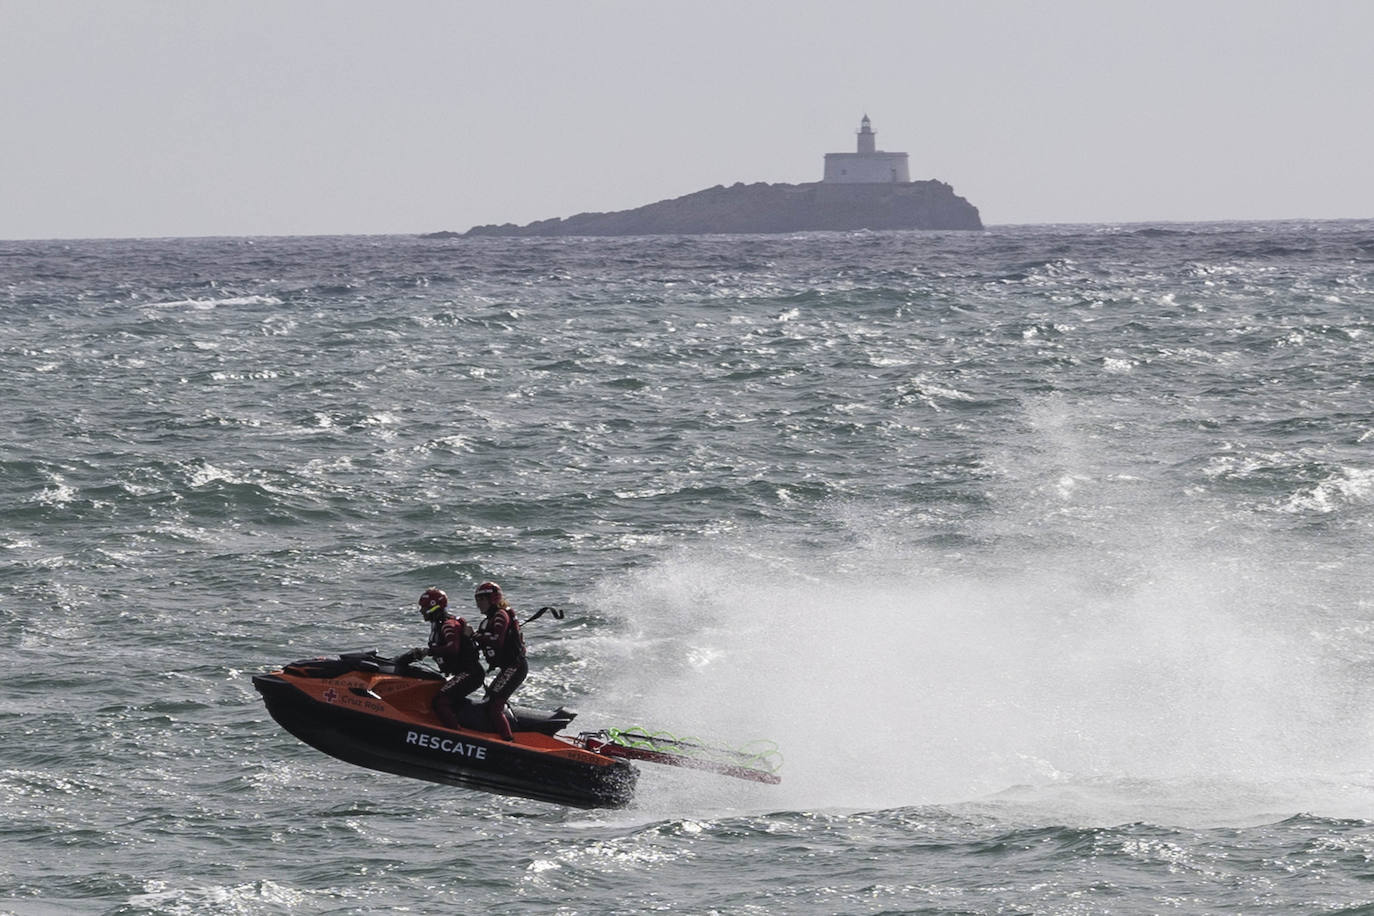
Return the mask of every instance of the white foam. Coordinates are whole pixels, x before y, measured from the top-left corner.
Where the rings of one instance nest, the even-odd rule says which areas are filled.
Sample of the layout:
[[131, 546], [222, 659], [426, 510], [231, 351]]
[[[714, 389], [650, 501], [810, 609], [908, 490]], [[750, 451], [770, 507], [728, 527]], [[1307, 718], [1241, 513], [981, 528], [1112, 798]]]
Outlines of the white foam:
[[1285, 511], [1296, 513], [1314, 512], [1323, 514], [1330, 513], [1350, 504], [1368, 504], [1374, 496], [1374, 469], [1342, 467], [1319, 482], [1293, 494], [1284, 506]]
[[[1155, 463], [1123, 456], [1098, 428], [1085, 431], [1068, 401], [1050, 397], [1028, 409], [1029, 438], [987, 458], [1003, 475], [988, 485], [995, 507], [958, 550], [936, 546], [910, 515], [859, 504], [834, 506], [831, 521], [850, 535], [809, 546], [767, 530], [740, 529], [665, 556], [656, 565], [610, 577], [591, 601], [624, 610], [624, 633], [599, 641], [594, 651], [615, 677], [589, 706], [653, 727], [741, 743], [757, 737], [777, 740], [785, 757], [782, 786], [750, 788], [757, 804], [782, 807], [879, 807], [968, 801], [1027, 786], [1051, 793], [1079, 785], [1120, 808], [1149, 803], [1133, 786], [1167, 786], [1168, 805], [1215, 809], [1216, 798], [1186, 795], [1233, 785], [1232, 809], [1262, 804], [1302, 811], [1314, 784], [1335, 785], [1374, 758], [1374, 692], [1363, 670], [1374, 653], [1374, 630], [1349, 613], [1374, 586], [1367, 564], [1330, 564], [1278, 528], [1174, 488]], [[1327, 482], [1335, 499], [1368, 498], [1374, 475], [1347, 473]]]
[[250, 295], [248, 296], [235, 296], [220, 298], [196, 298], [162, 301], [145, 304], [143, 308], [158, 309], [211, 310], [222, 307], [265, 305], [271, 306], [283, 304], [283, 300], [273, 296]]

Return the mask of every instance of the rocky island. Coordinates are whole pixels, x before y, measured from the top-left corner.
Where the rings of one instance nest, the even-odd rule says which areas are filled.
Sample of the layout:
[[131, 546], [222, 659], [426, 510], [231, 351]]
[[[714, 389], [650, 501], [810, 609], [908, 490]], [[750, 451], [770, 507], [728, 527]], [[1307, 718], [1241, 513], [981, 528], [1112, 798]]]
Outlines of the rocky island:
[[[977, 208], [954, 193], [952, 186], [936, 180], [909, 181], [907, 154], [877, 151], [869, 117], [865, 115], [859, 128], [857, 153], [832, 153], [825, 156], [825, 177], [819, 182], [798, 184], [738, 183], [728, 187], [722, 185], [626, 211], [581, 213], [570, 217], [542, 220], [522, 226], [511, 224], [477, 226], [460, 235], [467, 237], [500, 236], [621, 236], [667, 234], [762, 233], [873, 229], [981, 230], [983, 226]], [[429, 237], [453, 237], [461, 234], [443, 231]]]
[[978, 210], [940, 181], [878, 184], [736, 184], [730, 187], [720, 186], [630, 210], [605, 213], [583, 213], [563, 219], [555, 218], [518, 226], [511, 224], [478, 226], [468, 231], [465, 236], [606, 236], [725, 233], [783, 233], [819, 230], [940, 229], [976, 230], [983, 229]]

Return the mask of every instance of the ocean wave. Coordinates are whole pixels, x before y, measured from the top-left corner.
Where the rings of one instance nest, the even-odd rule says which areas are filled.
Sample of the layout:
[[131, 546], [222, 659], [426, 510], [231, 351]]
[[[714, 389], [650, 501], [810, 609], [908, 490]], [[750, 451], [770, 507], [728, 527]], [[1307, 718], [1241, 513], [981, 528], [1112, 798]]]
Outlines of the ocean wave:
[[243, 295], [217, 298], [191, 298], [151, 302], [141, 304], [143, 308], [154, 309], [205, 311], [222, 307], [245, 306], [275, 306], [285, 304], [282, 299], [269, 295]]
[[[1374, 820], [1368, 664], [1374, 656], [1369, 379], [1369, 223], [997, 228], [985, 233], [450, 242], [397, 238], [0, 244], [0, 393], [9, 421], [0, 454], [0, 630], [9, 646], [0, 783], [13, 847], [0, 883], [0, 909], [164, 912], [536, 907], [761, 911], [1131, 911], [1187, 908], [1332, 911], [1368, 900], [1360, 875]], [[776, 787], [644, 765], [637, 802], [622, 811], [589, 813], [398, 778], [332, 761], [278, 729], [264, 711], [250, 677], [275, 663], [359, 647], [399, 651], [427, 638], [414, 595], [437, 583], [466, 611], [474, 583], [497, 579], [520, 611], [553, 603], [569, 613], [528, 627], [531, 674], [518, 699], [579, 708], [579, 728], [636, 720], [681, 733], [779, 741], [787, 762]], [[494, 870], [463, 853], [454, 836], [477, 837]]]
[[1321, 480], [1292, 494], [1284, 504], [1285, 511], [1300, 513], [1310, 512], [1328, 514], [1350, 506], [1367, 506], [1374, 502], [1374, 468], [1341, 467]]

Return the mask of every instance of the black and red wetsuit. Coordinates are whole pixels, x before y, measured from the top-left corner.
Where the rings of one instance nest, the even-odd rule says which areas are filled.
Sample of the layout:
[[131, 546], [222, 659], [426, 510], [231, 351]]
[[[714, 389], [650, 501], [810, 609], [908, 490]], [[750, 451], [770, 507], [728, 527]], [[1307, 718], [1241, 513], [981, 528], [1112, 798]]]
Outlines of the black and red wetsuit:
[[525, 646], [519, 622], [513, 610], [505, 606], [498, 606], [490, 612], [479, 629], [477, 638], [485, 653], [491, 670], [498, 672], [488, 689], [488, 708], [490, 720], [496, 732], [507, 741], [514, 739], [504, 714], [506, 703], [528, 674]]
[[441, 672], [451, 676], [435, 698], [434, 709], [442, 723], [449, 728], [458, 728], [457, 708], [464, 698], [483, 685], [485, 675], [481, 665], [474, 633], [463, 619], [446, 616], [432, 623], [427, 653], [435, 659]]

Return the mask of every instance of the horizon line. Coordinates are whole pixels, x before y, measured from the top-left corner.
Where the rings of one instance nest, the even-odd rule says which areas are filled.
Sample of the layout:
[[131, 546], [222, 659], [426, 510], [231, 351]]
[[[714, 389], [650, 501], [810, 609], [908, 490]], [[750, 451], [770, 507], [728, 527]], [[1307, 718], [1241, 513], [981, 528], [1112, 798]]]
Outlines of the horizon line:
[[[1272, 223], [1338, 223], [1374, 221], [1374, 216], [1358, 217], [1296, 217], [1184, 219], [1137, 219], [1090, 221], [1071, 221], [1055, 220], [1007, 223], [987, 223], [982, 230], [882, 229], [816, 230], [768, 233], [669, 233], [622, 235], [580, 235], [501, 237], [477, 236], [472, 241], [558, 239], [701, 237], [713, 235], [745, 235], [767, 237], [782, 237], [819, 233], [931, 233], [956, 232], [962, 235], [974, 235], [996, 229], [1071, 227], [1171, 226]], [[451, 233], [451, 237], [464, 238], [464, 231], [440, 229], [408, 232], [280, 233], [240, 233], [173, 235], [51, 236], [43, 237], [0, 238], [0, 244], [27, 243], [105, 242], [227, 240], [254, 240], [332, 238], [421, 238], [439, 233]]]

